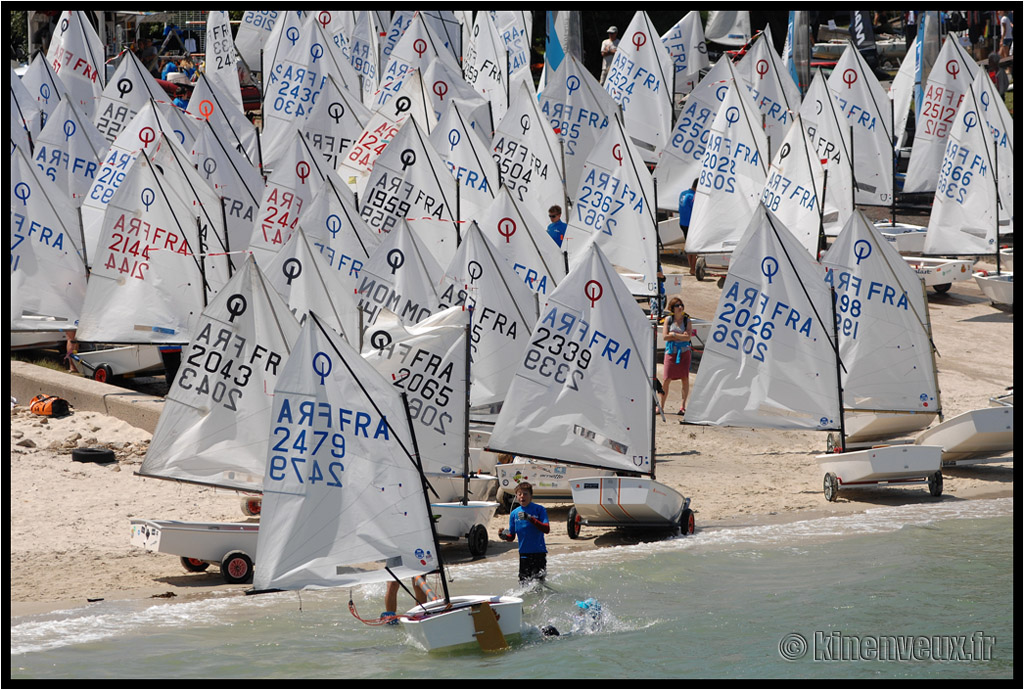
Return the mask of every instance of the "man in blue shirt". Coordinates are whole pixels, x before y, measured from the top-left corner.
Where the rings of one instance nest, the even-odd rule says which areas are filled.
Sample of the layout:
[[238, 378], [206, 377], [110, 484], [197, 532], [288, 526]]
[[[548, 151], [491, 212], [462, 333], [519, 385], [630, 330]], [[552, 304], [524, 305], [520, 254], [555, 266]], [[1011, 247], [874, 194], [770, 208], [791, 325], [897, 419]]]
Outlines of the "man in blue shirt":
[[[692, 184], [690, 189], [684, 191], [680, 194], [679, 201], [679, 221], [685, 243], [688, 232], [696, 189], [699, 181], [695, 179]], [[687, 256], [689, 267], [689, 275], [694, 275], [695, 271], [696, 255], [687, 252]]]
[[511, 511], [509, 522], [509, 530], [499, 529], [498, 537], [505, 541], [514, 541], [518, 536], [520, 557], [519, 580], [521, 585], [526, 585], [533, 580], [543, 581], [546, 574], [546, 545], [544, 537], [551, 530], [545, 507], [532, 502], [532, 485], [527, 482], [522, 482], [517, 486], [515, 494], [520, 506]]
[[567, 224], [561, 220], [561, 206], [555, 205], [549, 209], [549, 218], [551, 221], [547, 229], [549, 235], [561, 248]]

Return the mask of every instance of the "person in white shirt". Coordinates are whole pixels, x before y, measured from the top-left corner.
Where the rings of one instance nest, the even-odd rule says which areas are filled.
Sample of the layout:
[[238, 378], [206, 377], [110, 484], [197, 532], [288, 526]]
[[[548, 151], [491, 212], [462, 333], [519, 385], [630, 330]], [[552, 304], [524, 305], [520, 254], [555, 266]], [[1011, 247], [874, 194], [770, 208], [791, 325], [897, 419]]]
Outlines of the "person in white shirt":
[[616, 26], [610, 26], [607, 31], [608, 37], [603, 41], [601, 46], [602, 64], [602, 70], [600, 76], [600, 83], [603, 85], [612, 63], [619, 43]]

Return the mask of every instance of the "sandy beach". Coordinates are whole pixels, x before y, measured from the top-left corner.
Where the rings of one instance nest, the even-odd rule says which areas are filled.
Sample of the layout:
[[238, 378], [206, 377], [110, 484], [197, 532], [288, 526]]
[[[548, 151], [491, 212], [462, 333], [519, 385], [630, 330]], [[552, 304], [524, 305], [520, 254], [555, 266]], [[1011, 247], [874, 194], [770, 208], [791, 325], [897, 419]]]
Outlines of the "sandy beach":
[[[94, 412], [77, 412], [57, 420], [32, 415], [25, 399], [10, 411], [10, 609], [12, 617], [85, 605], [89, 599], [138, 599], [163, 596], [175, 600], [229, 590], [240, 594], [248, 585], [224, 585], [216, 566], [205, 573], [186, 573], [175, 556], [143, 551], [129, 545], [129, 519], [138, 518], [244, 522], [237, 493], [136, 476], [151, 435], [120, 420]], [[726, 526], [794, 521], [833, 514], [866, 511], [878, 506], [1013, 496], [1013, 460], [944, 470], [944, 494], [933, 499], [923, 485], [842, 491], [837, 502], [828, 503], [822, 495], [822, 475], [814, 458], [825, 451], [825, 433], [701, 427], [680, 424], [678, 416], [671, 415], [657, 422], [657, 478], [691, 498], [698, 531]], [[1014, 361], [1013, 315], [993, 308], [972, 280], [957, 282], [946, 295], [929, 294], [942, 406], [946, 418], [980, 407], [1012, 385]], [[564, 524], [569, 504], [547, 504], [553, 527], [547, 541], [550, 551], [589, 549], [628, 542], [637, 537], [585, 525], [579, 540], [569, 540]], [[712, 320], [720, 292], [715, 282], [684, 277], [682, 297], [691, 316]], [[515, 579], [515, 546], [497, 541], [497, 529], [507, 524], [507, 516], [498, 514], [491, 520], [489, 558], [509, 559], [509, 586]], [[106, 465], [73, 462], [71, 452], [76, 446], [113, 448], [118, 462]], [[470, 559], [464, 540], [443, 549], [453, 566]], [[671, 389], [667, 410], [678, 409], [680, 390], [677, 382]], [[666, 272], [686, 272], [684, 260], [677, 265], [666, 264]]]

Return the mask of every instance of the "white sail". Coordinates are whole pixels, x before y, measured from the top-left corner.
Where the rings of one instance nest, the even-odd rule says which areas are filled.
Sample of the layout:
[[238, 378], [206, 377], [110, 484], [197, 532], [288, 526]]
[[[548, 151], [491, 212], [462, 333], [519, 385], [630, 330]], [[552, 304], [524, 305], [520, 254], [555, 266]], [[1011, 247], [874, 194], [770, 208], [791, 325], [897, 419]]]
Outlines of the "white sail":
[[206, 121], [215, 129], [226, 145], [242, 153], [250, 166], [261, 167], [261, 162], [257, 130], [245, 115], [241, 108], [232, 103], [223, 86], [210, 79], [205, 74], [200, 74], [188, 103], [187, 112], [199, 122]]
[[393, 313], [385, 312], [369, 331], [363, 344], [362, 355], [394, 388], [397, 393], [407, 395], [417, 446], [425, 473], [462, 477], [467, 446], [467, 397], [468, 393], [466, 341], [471, 312], [459, 307], [452, 307], [434, 314], [415, 325], [406, 326]]
[[658, 184], [658, 205], [660, 210], [678, 211], [680, 194], [691, 188], [692, 182], [699, 177], [709, 138], [709, 131], [728, 90], [730, 79], [736, 76], [730, 69], [728, 60], [719, 60], [689, 94], [675, 124], [670, 141], [663, 149], [653, 176]]
[[[45, 123], [46, 114], [36, 96], [30, 93], [28, 89], [15, 72], [12, 66], [9, 70], [9, 82], [11, 127], [12, 137], [17, 137], [20, 141], [16, 142], [26, 150], [30, 152], [29, 138], [34, 142]], [[20, 134], [18, 130], [25, 134]]]
[[293, 589], [341, 586], [388, 580], [393, 576], [385, 570], [350, 567], [383, 561], [397, 578], [433, 571], [440, 566], [422, 481], [413, 449], [411, 432], [399, 393], [342, 338], [319, 323], [315, 316], [308, 319], [281, 372], [274, 392], [258, 544], [259, 559], [254, 569], [254, 589]]
[[335, 55], [313, 14], [301, 18], [297, 12], [285, 12], [276, 22], [264, 53], [265, 64], [262, 143], [264, 164], [273, 171], [279, 166], [279, 143], [287, 145], [296, 127], [302, 127], [311, 116], [316, 103], [322, 96], [329, 77], [333, 77], [339, 86], [350, 89], [353, 94], [358, 93], [359, 83], [351, 64]]
[[464, 79], [487, 99], [491, 106], [493, 120], [500, 121], [508, 108], [509, 96], [509, 57], [505, 45], [494, 24], [490, 12], [482, 11], [477, 14], [463, 64]]
[[660, 38], [671, 56], [675, 66], [674, 93], [678, 96], [690, 93], [698, 83], [700, 71], [710, 66], [704, 34], [699, 11], [691, 10]]
[[344, 288], [352, 295], [358, 285], [359, 273], [371, 254], [383, 240], [384, 234], [370, 230], [357, 211], [349, 190], [337, 177], [333, 171], [328, 171], [323, 184], [309, 204], [308, 209], [299, 224], [311, 243], [323, 256], [327, 264], [342, 282]]
[[[78, 332], [78, 340], [85, 342], [180, 344], [186, 342], [205, 302], [208, 291], [202, 263], [206, 246], [200, 239], [197, 220], [192, 211], [192, 200], [181, 198], [165, 176], [181, 175], [176, 166], [164, 164], [162, 173], [146, 154], [136, 159], [107, 206], [98, 243], [99, 251], [92, 259], [92, 267]], [[176, 146], [162, 136], [150, 147], [154, 155], [163, 146]]]
[[439, 120], [451, 100], [458, 103], [460, 111], [471, 127], [484, 139], [489, 141], [493, 133], [495, 120], [492, 116], [489, 102], [463, 79], [459, 70], [452, 67], [445, 61], [437, 60], [429, 63], [422, 72], [422, 79], [428, 100], [433, 109], [435, 120]]
[[893, 141], [891, 133], [892, 105], [871, 69], [856, 48], [851, 43], [844, 51], [828, 80], [828, 87], [840, 105], [851, 133], [856, 197], [856, 203], [871, 205], [888, 205], [892, 202], [893, 180]]
[[382, 64], [381, 47], [381, 39], [385, 34], [387, 27], [381, 25], [376, 12], [365, 10], [355, 11], [356, 17], [354, 25], [349, 33], [350, 60], [360, 80], [360, 100], [368, 109], [378, 87]]
[[[561, 142], [561, 151], [564, 158], [567, 191], [574, 193], [577, 188], [586, 158], [619, 109], [616, 103], [595, 78], [578, 59], [570, 54], [563, 59], [539, 96], [540, 109]], [[546, 209], [538, 207], [537, 212], [542, 214]]]
[[851, 131], [840, 111], [840, 105], [829, 90], [822, 72], [818, 70], [812, 79], [799, 111], [799, 117], [827, 174], [826, 187], [824, 198], [824, 229], [827, 236], [837, 236], [854, 211], [854, 189], [851, 144]]
[[326, 258], [313, 246], [300, 226], [289, 240], [267, 265], [265, 273], [267, 282], [281, 295], [301, 325], [310, 311], [320, 315], [321, 322], [334, 330], [352, 343], [358, 344], [360, 336], [360, 319], [354, 292], [346, 281], [328, 266]]
[[509, 83], [513, 85], [524, 79], [532, 79], [530, 59], [532, 41], [533, 13], [528, 10], [511, 11], [507, 10], [491, 11], [494, 24], [508, 53], [508, 67]]
[[360, 200], [360, 213], [370, 229], [387, 232], [404, 218], [423, 240], [423, 244], [441, 266], [445, 266], [455, 253], [459, 234], [455, 205], [457, 182], [417, 122], [413, 119], [405, 122], [389, 145], [377, 160], [366, 182], [365, 190]]
[[[404, 74], [399, 87], [392, 98], [374, 108], [364, 128], [336, 169], [340, 177], [354, 190], [362, 195], [367, 184], [367, 180], [377, 161], [408, 119], [415, 119], [428, 134], [436, 121], [432, 109], [428, 107], [424, 84], [418, 71], [408, 75]], [[386, 80], [382, 83], [382, 92], [391, 88], [393, 82]]]
[[280, 296], [272, 290], [251, 255], [223, 290], [211, 300], [196, 323], [188, 345], [183, 348], [181, 364], [165, 400], [165, 404], [139, 474], [246, 491], [261, 491], [267, 458], [268, 430], [275, 383], [299, 332], [299, 325]]
[[322, 154], [323, 166], [335, 171], [348, 154], [355, 142], [356, 134], [363, 131], [370, 118], [370, 111], [362, 103], [357, 95], [339, 86], [333, 78], [329, 77], [318, 102], [314, 104], [312, 113], [308, 121], [303, 125], [302, 130], [310, 146]]
[[914, 141], [903, 190], [906, 193], [935, 191], [938, 180], [940, 167], [949, 135], [959, 108], [980, 67], [966, 54], [955, 36], [948, 36], [931, 69], [916, 120]]
[[932, 351], [928, 306], [919, 276], [859, 210], [850, 219], [822, 260], [826, 284], [836, 290], [836, 322], [842, 367], [843, 402], [845, 410], [864, 410], [939, 413], [938, 388]]
[[518, 277], [509, 263], [498, 254], [498, 250], [482, 233], [475, 223], [471, 223], [458, 251], [448, 266], [438, 288], [440, 309], [461, 305], [472, 310], [472, 332], [473, 384], [470, 394], [470, 405], [476, 407], [493, 404], [504, 399], [537, 317], [535, 294]]
[[993, 150], [993, 167], [997, 169], [999, 204], [999, 219], [1000, 235], [1013, 233], [1015, 208], [1014, 203], [1014, 181], [1015, 177], [1013, 121], [1009, 113], [1004, 99], [999, 94], [992, 80], [984, 70], [979, 69], [972, 86], [986, 120], [995, 146]]
[[758, 118], [763, 124], [764, 132], [769, 141], [769, 146], [772, 157], [778, 151], [801, 101], [799, 89], [773, 46], [770, 25], [763, 31], [747, 52], [735, 65], [735, 72], [742, 77], [753, 96], [759, 110]]
[[728, 90], [712, 124], [699, 176], [686, 243], [688, 253], [728, 252], [735, 247], [748, 223], [756, 212], [767, 175], [767, 143], [749, 99], [749, 93], [741, 80], [730, 80]]
[[235, 46], [240, 58], [244, 61], [251, 71], [262, 72], [261, 59], [261, 53], [272, 31], [282, 12], [278, 11], [245, 11], [234, 38]]
[[[461, 74], [461, 68], [459, 62], [440, 36], [436, 35], [424, 13], [417, 11], [407, 21], [397, 15], [391, 31], [401, 31], [400, 35], [390, 52], [380, 79], [380, 87], [373, 106], [374, 110], [386, 105], [399, 96], [409, 75], [416, 73], [423, 75], [429, 64], [435, 61], [442, 61], [455, 72]], [[392, 39], [389, 32], [388, 40]]]
[[142, 150], [150, 154], [155, 150], [155, 144], [159, 136], [173, 137], [182, 144], [182, 149], [189, 152], [194, 143], [194, 135], [191, 125], [180, 110], [173, 106], [150, 99], [120, 133], [108, 149], [88, 193], [81, 205], [82, 218], [87, 262], [91, 265], [96, 252], [107, 203], [112, 199], [119, 185], [125, 178], [133, 162]]
[[38, 52], [29, 64], [28, 68], [21, 76], [21, 83], [25, 88], [30, 96], [34, 98], [40, 107], [42, 115], [40, 127], [44, 127], [59, 105], [66, 100], [74, 100], [68, 98], [69, 94], [67, 87], [48, 62], [42, 52]]
[[602, 468], [651, 474], [653, 470], [652, 443], [654, 404], [652, 383], [654, 347], [652, 326], [597, 244], [593, 246], [546, 301], [518, 367], [488, 444], [491, 450]]
[[496, 164], [489, 151], [489, 135], [485, 139], [464, 114], [462, 108], [456, 100], [450, 98], [429, 140], [433, 149], [445, 163], [457, 182], [458, 192], [458, 220], [479, 218], [481, 213], [491, 205], [495, 197], [495, 189], [499, 176]]
[[83, 11], [63, 11], [50, 41], [46, 56], [47, 61], [65, 84], [75, 104], [86, 117], [92, 118], [97, 109], [97, 103], [107, 81], [104, 62], [104, 47], [91, 23]]
[[391, 56], [405, 32], [413, 22], [415, 11], [405, 10], [398, 10], [393, 12], [386, 30], [381, 37], [381, 64], [380, 81], [384, 78], [384, 73], [388, 66]]
[[20, 149], [16, 148], [11, 158], [9, 209], [10, 285], [10, 330], [53, 330], [57, 328], [74, 328], [81, 312], [86, 290], [86, 271], [84, 261], [79, 251], [80, 238], [77, 215], [69, 199], [28, 158]]
[[739, 47], [748, 42], [751, 36], [751, 27], [749, 11], [743, 10], [739, 11], [709, 11], [707, 25], [705, 29], [706, 40], [711, 41], [727, 46]]
[[621, 107], [626, 128], [645, 160], [655, 162], [660, 151], [668, 142], [671, 137], [673, 109], [673, 87], [675, 71], [673, 60], [660, 40], [653, 24], [645, 11], [638, 9], [624, 33], [604, 83], [604, 88]]
[[597, 242], [615, 265], [634, 275], [630, 279], [630, 289], [635, 295], [658, 295], [658, 277], [657, 234], [653, 179], [619, 119], [614, 121], [591, 151], [582, 172], [574, 206], [568, 218], [563, 245], [570, 253], [570, 267], [584, 254], [589, 243]]
[[940, 165], [934, 198], [923, 250], [925, 254], [994, 254], [998, 251], [996, 217], [998, 200], [996, 179], [993, 165], [995, 144], [988, 129], [978, 96], [970, 85], [951, 124], [945, 152]]
[[824, 190], [824, 171], [817, 154], [807, 137], [802, 120], [797, 114], [770, 165], [760, 200], [787, 228], [791, 228], [794, 235], [812, 257], [817, 258], [822, 217], [821, 202]]
[[211, 186], [220, 197], [224, 216], [227, 222], [227, 237], [226, 244], [229, 251], [238, 252], [247, 249], [259, 210], [265, 184], [262, 175], [243, 153], [230, 145], [211, 122], [206, 122], [201, 127], [191, 152], [191, 161], [204, 181]]
[[508, 188], [517, 202], [528, 208], [537, 209], [544, 214], [552, 205], [566, 206], [563, 168], [557, 140], [547, 120], [538, 105], [536, 95], [528, 82], [521, 82], [510, 100], [509, 109], [498, 125], [492, 141], [493, 156], [498, 164], [501, 184]]
[[237, 64], [239, 57], [232, 34], [228, 11], [209, 11], [206, 17], [204, 67], [203, 77], [216, 85], [217, 90], [223, 93], [230, 100], [222, 105], [226, 108], [230, 103], [239, 113], [243, 113], [243, 108]]
[[63, 99], [50, 116], [47, 124], [35, 141], [33, 159], [43, 172], [70, 200], [74, 207], [80, 206], [94, 181], [109, 144], [91, 122], [78, 111], [72, 99]]
[[92, 119], [97, 128], [109, 142], [113, 142], [146, 103], [152, 100], [168, 102], [169, 98], [133, 51], [127, 50], [123, 55], [120, 63], [108, 82], [98, 102]]
[[790, 232], [760, 204], [732, 256], [722, 293], [686, 412], [687, 423], [768, 428], [839, 429], [840, 417], [836, 356], [833, 347], [831, 296], [822, 278], [822, 268], [802, 247]]
[[893, 134], [897, 148], [902, 148], [906, 132], [906, 126], [909, 119], [910, 107], [914, 96], [915, 76], [917, 69], [918, 37], [915, 36], [902, 61], [898, 72], [891, 82], [888, 95], [892, 103], [894, 118], [894, 130]]
[[406, 324], [415, 324], [436, 311], [438, 306], [437, 289], [444, 271], [424, 245], [423, 240], [402, 220], [393, 230], [385, 235], [383, 241], [372, 253], [359, 273], [359, 283], [356, 289], [360, 300], [359, 307], [363, 312], [364, 331], [375, 322], [383, 309], [391, 310]]
[[260, 203], [256, 220], [252, 227], [248, 246], [260, 264], [265, 264], [290, 237], [302, 215], [304, 209], [323, 184], [323, 172], [319, 163], [319, 155], [311, 150], [300, 130], [293, 130], [287, 144], [282, 143], [278, 152], [278, 164], [267, 180]]
[[534, 214], [526, 213], [504, 186], [498, 188], [495, 200], [481, 216], [477, 222], [479, 229], [495, 248], [498, 254], [506, 259], [512, 266], [515, 273], [529, 288], [542, 295], [551, 292], [564, 277], [567, 271], [564, 256], [548, 234], [544, 225], [537, 220]]

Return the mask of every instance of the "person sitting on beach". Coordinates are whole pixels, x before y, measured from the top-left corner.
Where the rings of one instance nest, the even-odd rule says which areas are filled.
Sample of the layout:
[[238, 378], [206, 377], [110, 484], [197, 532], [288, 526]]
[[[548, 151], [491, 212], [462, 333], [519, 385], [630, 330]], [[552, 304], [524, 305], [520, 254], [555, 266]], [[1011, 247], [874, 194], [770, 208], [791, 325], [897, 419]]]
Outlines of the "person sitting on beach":
[[544, 507], [532, 501], [533, 493], [532, 484], [522, 481], [516, 488], [515, 495], [519, 506], [510, 512], [508, 532], [503, 528], [499, 529], [498, 538], [510, 542], [519, 539], [519, 582], [524, 586], [534, 580], [543, 581], [546, 575], [546, 545], [544, 535], [549, 533], [550, 527], [547, 513]]

